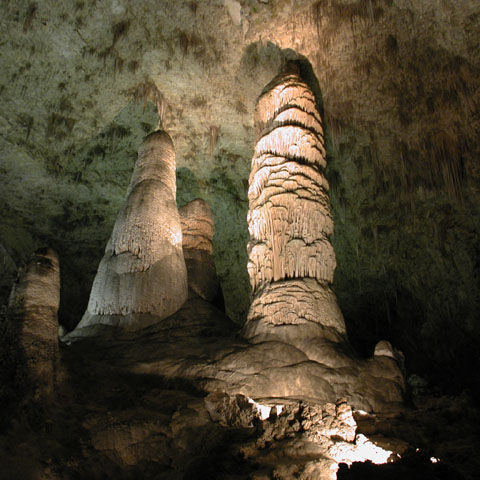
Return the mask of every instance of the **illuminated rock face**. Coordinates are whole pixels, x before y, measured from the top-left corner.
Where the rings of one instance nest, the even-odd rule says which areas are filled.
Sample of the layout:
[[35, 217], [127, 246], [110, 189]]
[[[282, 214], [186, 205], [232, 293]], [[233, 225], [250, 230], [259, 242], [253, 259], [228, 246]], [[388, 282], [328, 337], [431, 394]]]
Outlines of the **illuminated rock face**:
[[199, 296], [204, 299], [211, 302], [218, 296], [220, 289], [213, 257], [213, 246], [212, 242], [214, 234], [214, 221], [212, 212], [207, 202], [202, 199], [196, 199], [179, 209], [183, 238], [183, 252], [188, 274], [188, 282], [189, 288]]
[[333, 232], [333, 221], [328, 194], [328, 183], [323, 172], [326, 165], [323, 133], [320, 115], [316, 108], [314, 95], [295, 70], [295, 66], [290, 66], [290, 72], [279, 75], [265, 88], [257, 103], [255, 118], [257, 140], [250, 177], [248, 222], [250, 235], [248, 268], [254, 299], [251, 307], [245, 332], [248, 338], [263, 337], [264, 333], [276, 331], [275, 326], [302, 324], [309, 324], [319, 330], [329, 329], [333, 337], [340, 341], [345, 334], [345, 325], [334, 294], [330, 289], [336, 265], [335, 255], [329, 237]]
[[[330, 403], [344, 397], [359, 407], [369, 410], [396, 408], [402, 401], [404, 381], [397, 355], [387, 342], [380, 343], [372, 359], [362, 360], [356, 357], [348, 343], [344, 320], [331, 287], [336, 264], [334, 252], [329, 237], [333, 232], [333, 222], [328, 193], [328, 185], [323, 172], [326, 165], [321, 119], [316, 109], [314, 96], [293, 65], [286, 72], [279, 75], [265, 89], [257, 103], [255, 122], [257, 138], [250, 177], [248, 222], [250, 235], [248, 271], [252, 287], [253, 297], [243, 335], [253, 344], [248, 350], [251, 365], [256, 366], [261, 375], [241, 379], [242, 392], [253, 397], [277, 397], [316, 398]], [[224, 366], [233, 371], [241, 358], [241, 353], [224, 360]], [[256, 355], [260, 360], [257, 364], [253, 359]]]
[[137, 330], [171, 315], [180, 308], [187, 298], [187, 273], [182, 250], [182, 234], [179, 215], [176, 204], [175, 154], [172, 141], [166, 132], [158, 131], [147, 136], [139, 149], [137, 162], [128, 188], [126, 202], [118, 216], [94, 281], [87, 310], [77, 329], [97, 324], [117, 325], [130, 330]]
[[20, 271], [11, 293], [8, 310], [8, 341], [15, 346], [19, 366], [25, 372], [18, 372], [18, 377], [28, 384], [22, 386], [32, 392], [33, 398], [38, 399], [53, 396], [59, 354], [58, 339], [58, 320], [57, 315], [60, 298], [60, 277], [58, 256], [52, 249], [46, 248], [35, 251], [25, 269]]

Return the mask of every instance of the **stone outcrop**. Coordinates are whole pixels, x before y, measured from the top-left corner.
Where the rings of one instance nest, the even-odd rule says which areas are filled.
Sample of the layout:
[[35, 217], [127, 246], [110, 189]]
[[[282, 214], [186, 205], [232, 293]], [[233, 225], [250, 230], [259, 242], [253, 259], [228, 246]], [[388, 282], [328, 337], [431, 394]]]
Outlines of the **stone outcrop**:
[[211, 302], [215, 300], [221, 293], [216, 271], [213, 252], [214, 221], [212, 212], [207, 202], [202, 199], [195, 199], [179, 209], [183, 238], [183, 252], [188, 274], [188, 284], [190, 289], [202, 298]]
[[60, 277], [59, 260], [55, 251], [49, 248], [44, 248], [36, 251], [31, 257], [27, 265], [21, 269], [12, 290], [8, 307], [6, 337], [2, 341], [8, 341], [16, 359], [16, 387], [26, 394], [29, 399], [39, 400], [51, 398], [54, 394], [54, 389], [56, 378], [59, 355], [58, 336], [58, 320], [57, 316], [60, 299]]
[[138, 159], [128, 188], [126, 201], [116, 220], [113, 231], [98, 269], [92, 288], [87, 310], [76, 330], [96, 324], [116, 325], [126, 329], [137, 330], [166, 318], [180, 308], [187, 298], [187, 273], [182, 250], [182, 232], [176, 202], [175, 154], [172, 140], [165, 131], [156, 131], [146, 137], [138, 151]]
[[[337, 375], [340, 384], [344, 372], [320, 367], [297, 350], [296, 362], [301, 366], [310, 365], [310, 379], [305, 370], [283, 367], [295, 349], [279, 342], [250, 345], [238, 338], [228, 319], [208, 302], [196, 296], [189, 298], [179, 311], [167, 319], [140, 331], [106, 329], [96, 336], [79, 339], [64, 349], [62, 360], [68, 372], [62, 398], [47, 420], [52, 427], [40, 437], [27, 432], [21, 436], [16, 429], [8, 438], [8, 447], [0, 458], [5, 478], [31, 478], [30, 456], [37, 463], [41, 478], [51, 475], [53, 457], [56, 478], [160, 478], [170, 480], [184, 478], [293, 479], [333, 479], [341, 464], [368, 460], [375, 463], [403, 459], [410, 452], [425, 460], [424, 465], [436, 468], [453, 460], [459, 468], [479, 472], [475, 461], [478, 450], [478, 410], [472, 409], [467, 400], [432, 397], [433, 403], [425, 410], [426, 396], [419, 397], [424, 407], [419, 410], [410, 409], [400, 414], [366, 414], [341, 397], [335, 402], [323, 402], [314, 394], [323, 395], [316, 375], [323, 373], [328, 380]], [[302, 379], [305, 393], [310, 385], [310, 398], [261, 398], [239, 393], [242, 377], [253, 385], [269, 377], [271, 391], [290, 382], [294, 388]], [[416, 463], [402, 479], [418, 473]], [[461, 478], [439, 472], [436, 478]], [[440, 457], [442, 462], [432, 465], [430, 457]], [[25, 474], [18, 469], [25, 464], [29, 468]], [[466, 455], [459, 459], [459, 444]], [[31, 437], [42, 439], [33, 444]], [[380, 387], [388, 389], [388, 381]]]

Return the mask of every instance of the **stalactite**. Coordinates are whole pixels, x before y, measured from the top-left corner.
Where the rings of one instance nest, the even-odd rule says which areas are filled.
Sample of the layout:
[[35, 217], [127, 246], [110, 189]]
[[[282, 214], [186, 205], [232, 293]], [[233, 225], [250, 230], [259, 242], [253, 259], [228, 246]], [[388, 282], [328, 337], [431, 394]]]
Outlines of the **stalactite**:
[[[98, 323], [118, 325], [135, 330], [160, 320], [172, 314], [182, 306], [187, 296], [187, 275], [182, 249], [182, 235], [179, 215], [176, 204], [175, 154], [172, 141], [166, 132], [158, 131], [147, 136], [139, 149], [137, 162], [128, 188], [126, 202], [118, 216], [94, 281], [87, 310], [78, 328]], [[136, 314], [151, 314], [148, 318]]]

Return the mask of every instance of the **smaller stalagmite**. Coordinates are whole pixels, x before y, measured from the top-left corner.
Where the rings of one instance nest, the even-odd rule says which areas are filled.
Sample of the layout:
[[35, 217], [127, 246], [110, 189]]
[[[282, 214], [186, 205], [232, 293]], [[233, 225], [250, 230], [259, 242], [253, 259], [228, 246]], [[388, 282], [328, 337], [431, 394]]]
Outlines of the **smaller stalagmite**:
[[20, 272], [11, 293], [8, 309], [6, 339], [17, 360], [16, 382], [18, 387], [36, 400], [49, 398], [53, 395], [59, 356], [58, 335], [58, 320], [57, 316], [60, 299], [60, 281], [59, 260], [55, 251], [49, 248], [44, 248], [38, 250], [33, 254], [28, 263]]
[[191, 290], [203, 299], [211, 302], [217, 299], [221, 293], [219, 283], [217, 277], [213, 254], [214, 221], [212, 212], [207, 202], [202, 199], [195, 199], [179, 209], [183, 238], [183, 251], [188, 274], [188, 284]]
[[171, 138], [165, 131], [156, 131], [146, 137], [139, 149], [138, 157], [128, 189], [126, 202], [118, 216], [94, 281], [87, 310], [76, 330], [79, 335], [89, 334], [84, 327], [100, 324], [113, 325], [130, 330], [138, 330], [169, 316], [178, 310], [186, 300], [188, 292], [186, 268], [182, 250], [182, 234], [179, 215], [176, 204], [175, 152]]

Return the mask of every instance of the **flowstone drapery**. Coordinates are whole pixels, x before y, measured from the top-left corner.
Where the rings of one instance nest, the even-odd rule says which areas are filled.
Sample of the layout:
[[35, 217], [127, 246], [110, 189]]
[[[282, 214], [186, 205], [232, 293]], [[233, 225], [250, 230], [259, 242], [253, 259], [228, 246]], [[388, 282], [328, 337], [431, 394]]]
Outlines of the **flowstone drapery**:
[[140, 329], [169, 316], [179, 309], [185, 301], [188, 293], [186, 268], [182, 250], [182, 234], [179, 215], [176, 204], [175, 152], [171, 138], [165, 131], [156, 131], [146, 137], [139, 149], [137, 162], [128, 188], [126, 202], [118, 216], [94, 281], [87, 310], [76, 330], [97, 324], [117, 325], [130, 330]]
[[[124, 340], [105, 349], [125, 367], [136, 373], [194, 380], [206, 391], [222, 391], [275, 402], [306, 400], [318, 402], [334, 402], [344, 397], [355, 407], [369, 411], [396, 408], [401, 403], [404, 383], [394, 350], [387, 344], [381, 344], [372, 359], [360, 360], [352, 352], [347, 341], [344, 321], [331, 286], [335, 267], [335, 256], [329, 237], [333, 231], [333, 220], [328, 197], [328, 184], [324, 176], [325, 156], [321, 119], [316, 109], [314, 96], [296, 70], [276, 77], [259, 98], [256, 114], [257, 142], [253, 159], [249, 193], [250, 207], [248, 219], [250, 233], [248, 270], [253, 288], [253, 300], [244, 332], [247, 341], [239, 341], [228, 319], [215, 307], [214, 297], [218, 287], [212, 255], [213, 219], [207, 203], [197, 200], [183, 207], [180, 216], [175, 203], [175, 159], [172, 142], [165, 132], [157, 132], [147, 137], [140, 149], [125, 205], [118, 217], [93, 285], [88, 309], [77, 329], [63, 339], [96, 335], [100, 342], [103, 334]], [[151, 347], [127, 351], [143, 339], [148, 341]], [[100, 328], [101, 324], [122, 326], [122, 331]], [[119, 348], [114, 357], [112, 348]], [[148, 327], [140, 332], [128, 332]]]
[[199, 198], [190, 202], [179, 209], [180, 219], [182, 228], [183, 242], [183, 252], [188, 274], [188, 284], [190, 289], [205, 300], [212, 302], [220, 295], [220, 287], [217, 276], [213, 255], [213, 250], [214, 222], [213, 215], [209, 205], [205, 200]]

